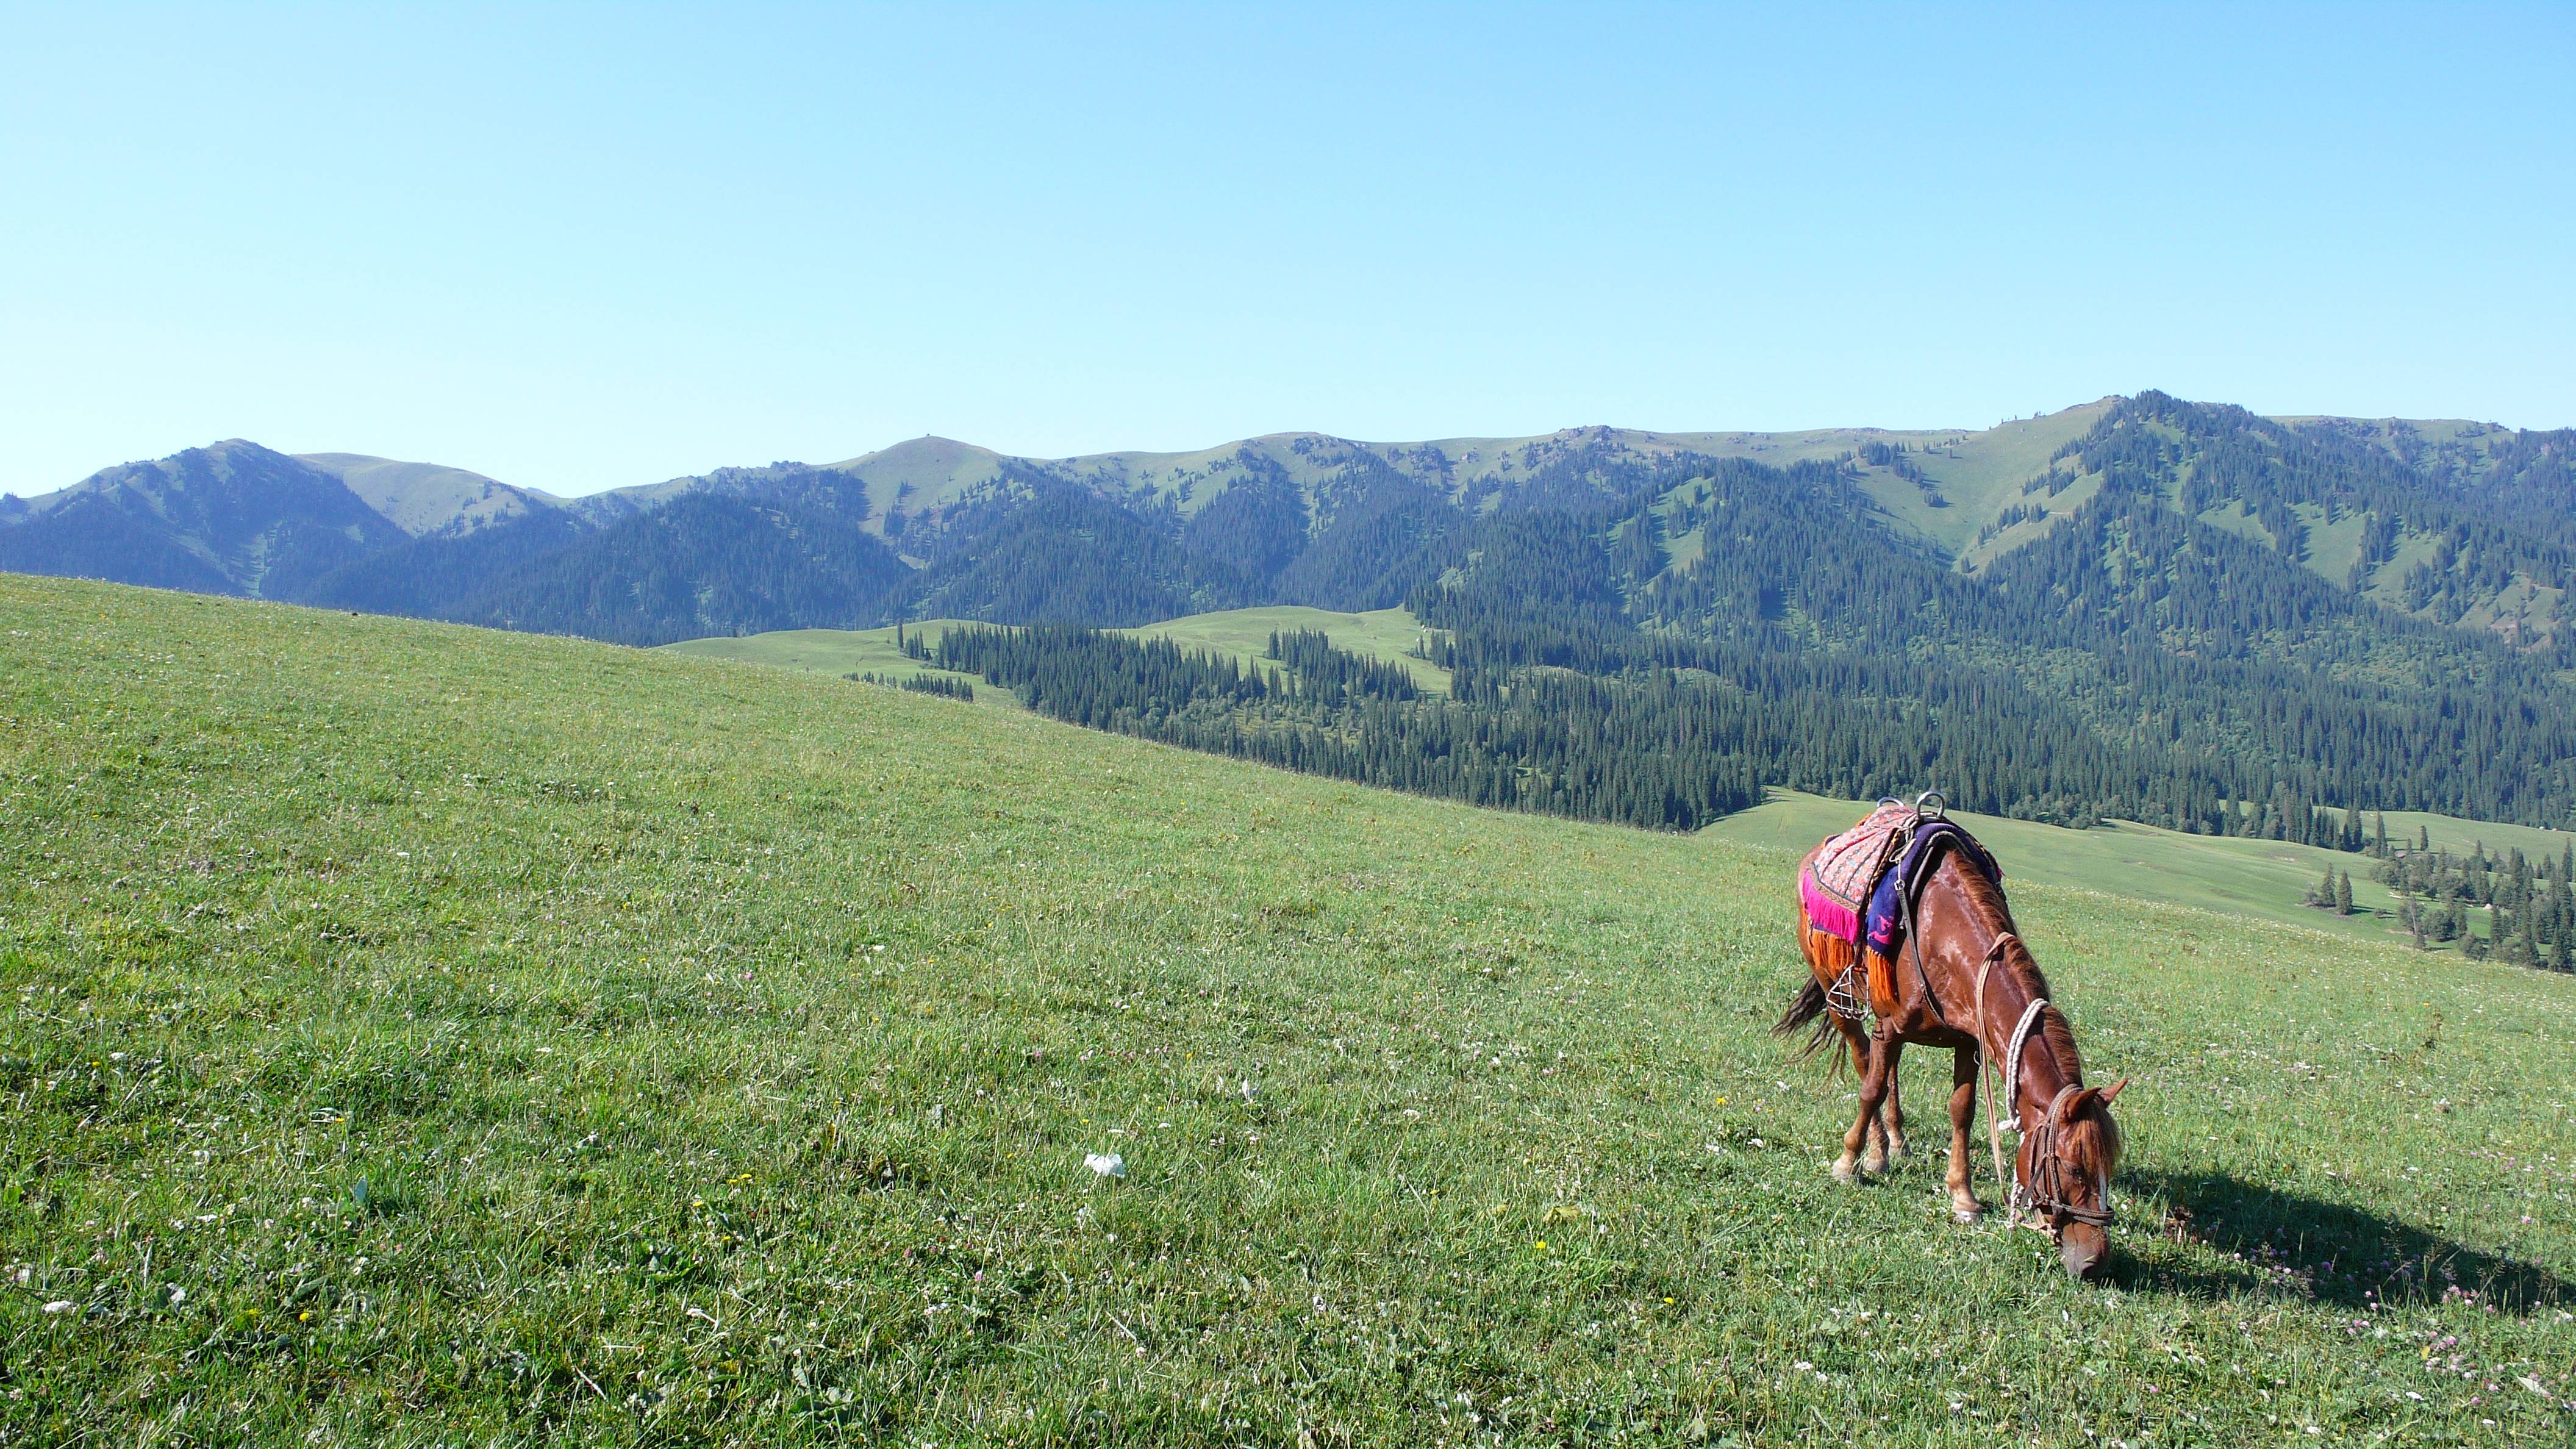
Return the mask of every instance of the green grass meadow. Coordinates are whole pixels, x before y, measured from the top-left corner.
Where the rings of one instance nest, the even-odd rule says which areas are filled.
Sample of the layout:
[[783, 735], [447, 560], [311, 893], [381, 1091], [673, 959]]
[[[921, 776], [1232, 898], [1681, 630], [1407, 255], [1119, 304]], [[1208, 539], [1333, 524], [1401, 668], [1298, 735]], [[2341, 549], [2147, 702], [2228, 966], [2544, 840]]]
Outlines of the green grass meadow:
[[2128, 1075], [2113, 1282], [2074, 1285], [2036, 1234], [1949, 1223], [1941, 1190], [1945, 1057], [1909, 1059], [1915, 1160], [1857, 1189], [1827, 1177], [1853, 1083], [1787, 1057], [1765, 1028], [1797, 987], [1786, 849], [1476, 810], [1190, 754], [999, 709], [688, 655], [0, 574], [0, 1442], [11, 1444], [1834, 1444], [2563, 1443], [2576, 1365], [2576, 1130], [2567, 1111], [2576, 981], [2060, 885], [2001, 840], [2020, 917], [2100, 1080]]

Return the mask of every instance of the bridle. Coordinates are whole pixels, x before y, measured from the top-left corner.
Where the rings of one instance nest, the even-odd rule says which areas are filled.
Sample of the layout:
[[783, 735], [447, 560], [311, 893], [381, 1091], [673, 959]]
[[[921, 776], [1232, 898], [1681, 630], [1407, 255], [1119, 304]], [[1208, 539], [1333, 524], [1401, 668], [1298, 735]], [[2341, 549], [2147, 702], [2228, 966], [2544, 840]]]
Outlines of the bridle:
[[[1993, 1081], [1997, 1068], [1979, 1041], [1982, 1072], [1988, 1083], [1990, 1142], [1998, 1184], [2009, 1183], [2007, 1223], [2020, 1221], [2026, 1211], [2037, 1215], [2055, 1231], [2053, 1219], [2059, 1216], [2105, 1229], [2112, 1223], [2107, 1181], [2099, 1185], [2100, 1207], [2084, 1207], [2067, 1198], [2066, 1166], [2056, 1153], [2060, 1112], [2070, 1098], [2083, 1090], [2080, 1084], [2063, 1085], [2026, 1137], [2032, 1164], [2031, 1180], [2026, 1184], [2006, 1172], [2000, 1142], [2002, 1119], [2007, 1111], [2013, 1113], [2015, 1130], [2019, 1132], [2020, 1067], [2027, 1041], [2052, 1003], [2036, 996], [2020, 1015], [2004, 1053], [2001, 1096], [1996, 1096]], [[2000, 932], [1986, 951], [1975, 981], [1976, 1023], [1981, 1030], [1985, 1024], [1984, 995], [1987, 976], [2002, 957], [2008, 943], [2020, 943], [2015, 932]]]

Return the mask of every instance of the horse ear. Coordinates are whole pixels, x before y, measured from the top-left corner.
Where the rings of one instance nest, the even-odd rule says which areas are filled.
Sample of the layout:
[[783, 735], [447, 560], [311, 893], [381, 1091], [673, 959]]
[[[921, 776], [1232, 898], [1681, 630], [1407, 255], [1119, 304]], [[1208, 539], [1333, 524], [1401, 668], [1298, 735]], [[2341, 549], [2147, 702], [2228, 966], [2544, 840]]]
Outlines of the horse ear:
[[2131, 1079], [2124, 1077], [2112, 1085], [2099, 1091], [2098, 1100], [2100, 1105], [2108, 1107], [2112, 1102], [2129, 1083]]

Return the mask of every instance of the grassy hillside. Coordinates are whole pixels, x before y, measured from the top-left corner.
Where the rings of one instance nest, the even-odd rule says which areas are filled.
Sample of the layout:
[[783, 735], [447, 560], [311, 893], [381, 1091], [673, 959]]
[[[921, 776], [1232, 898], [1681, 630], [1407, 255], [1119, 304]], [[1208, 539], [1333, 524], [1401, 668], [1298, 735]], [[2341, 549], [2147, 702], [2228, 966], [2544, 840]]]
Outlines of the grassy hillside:
[[[1420, 625], [1402, 608], [1348, 614], [1291, 605], [1197, 614], [1120, 632], [1141, 637], [1169, 637], [1186, 647], [1237, 657], [1249, 663], [1266, 657], [1270, 633], [1303, 629], [1324, 631], [1339, 648], [1403, 664], [1422, 688], [1446, 690], [1449, 672], [1407, 653], [1420, 639]], [[741, 660], [836, 674], [873, 672], [901, 677], [929, 671], [897, 649], [894, 628], [852, 631], [813, 629], [686, 641], [663, 647], [687, 655]], [[957, 620], [931, 620], [905, 627], [932, 642]]]
[[[2022, 486], [2048, 471], [2053, 452], [2085, 434], [2109, 411], [2115, 400], [2108, 399], [1973, 432], [1886, 435], [1891, 442], [1901, 438], [1915, 449], [1909, 460], [1934, 484], [1941, 503], [1933, 506], [1924, 491], [1884, 466], [1863, 469], [1860, 485], [1904, 527], [1932, 540], [1950, 554], [1977, 557], [1978, 532], [2006, 508], [2026, 501]], [[2089, 493], [2062, 493], [2047, 503], [2053, 512], [2070, 513]], [[1995, 541], [1993, 549], [2008, 548], [2032, 535], [2026, 531]]]
[[[1588, 827], [1387, 795], [882, 689], [659, 652], [9, 576], [0, 580], [0, 1041], [0, 1304], [8, 1442], [1374, 1443], [1862, 1438], [1918, 1443], [2533, 1441], [2562, 1433], [2576, 1298], [2566, 1026], [2576, 983], [2027, 882], [2016, 903], [2099, 1076], [2130, 1074], [2115, 1286], [2070, 1285], [2035, 1236], [1947, 1223], [1937, 1152], [1862, 1190], [1825, 1178], [1850, 1083], [1787, 1064], [1764, 1028], [1794, 987], [1780, 852], [1728, 841]], [[1912, 1103], [1930, 1110], [1942, 1064], [1915, 1058]], [[1124, 1178], [1096, 1179], [1084, 1154], [1121, 1154]]]
[[[2385, 940], [2397, 934], [2396, 895], [2369, 878], [2370, 858], [2291, 843], [2192, 835], [2129, 822], [2114, 822], [2086, 831], [1963, 812], [1954, 813], [2004, 858], [2010, 878], [2317, 929], [2355, 939]], [[1867, 812], [1867, 804], [1774, 789], [1765, 804], [1723, 819], [1702, 834], [1801, 854], [1829, 835], [1848, 828]], [[2511, 845], [2555, 858], [2571, 838], [2564, 833], [2406, 812], [2388, 813], [2390, 835], [2414, 842], [2419, 826], [2428, 830], [2433, 844], [2465, 854], [2477, 841], [2497, 852]], [[2356, 902], [2364, 911], [2346, 919], [2300, 904], [2328, 866], [2353, 874]]]

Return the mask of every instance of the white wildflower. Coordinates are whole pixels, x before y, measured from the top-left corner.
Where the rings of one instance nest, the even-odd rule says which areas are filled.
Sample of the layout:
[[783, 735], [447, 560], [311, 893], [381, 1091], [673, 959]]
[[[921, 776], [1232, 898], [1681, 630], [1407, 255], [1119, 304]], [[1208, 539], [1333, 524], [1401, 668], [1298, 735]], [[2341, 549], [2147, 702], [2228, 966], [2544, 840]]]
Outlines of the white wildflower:
[[1085, 1164], [1098, 1178], [1125, 1178], [1126, 1170], [1122, 1154], [1085, 1154]]

